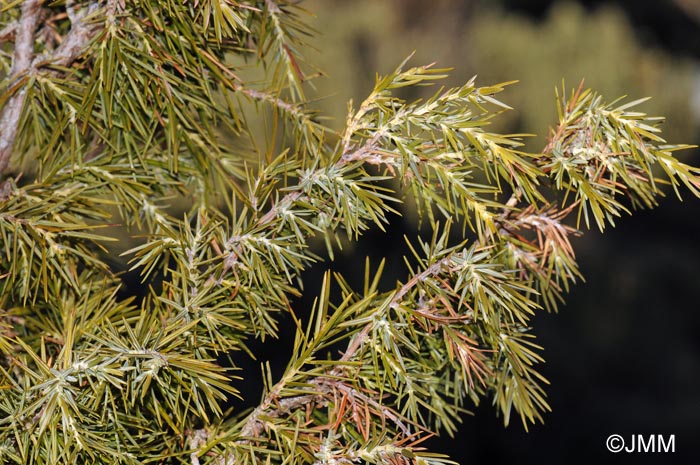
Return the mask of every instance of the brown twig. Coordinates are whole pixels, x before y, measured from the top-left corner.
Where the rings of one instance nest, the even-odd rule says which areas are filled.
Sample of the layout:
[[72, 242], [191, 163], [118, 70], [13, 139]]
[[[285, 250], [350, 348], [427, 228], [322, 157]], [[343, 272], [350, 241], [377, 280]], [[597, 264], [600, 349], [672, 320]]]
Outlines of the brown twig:
[[[419, 283], [432, 276], [436, 275], [442, 271], [444, 267], [448, 265], [449, 259], [443, 259], [426, 268], [423, 272], [414, 276], [401, 287], [393, 296], [389, 304], [389, 308], [397, 308], [403, 296]], [[348, 362], [359, 351], [366, 341], [372, 328], [372, 323], [368, 323], [351, 341], [343, 355], [340, 359], [340, 362]], [[334, 371], [338, 370], [337, 367]]]
[[0, 32], [0, 43], [8, 41], [14, 41], [15, 39], [18, 22], [14, 21], [5, 26]]
[[46, 57], [48, 64], [65, 67], [69, 66], [84, 52], [87, 45], [99, 28], [99, 23], [92, 21], [90, 17], [100, 8], [99, 3], [91, 3], [87, 8], [77, 12], [70, 1], [69, 15], [71, 22], [71, 28], [64, 38], [60, 45], [50, 56]]
[[[26, 0], [22, 6], [20, 19], [16, 29], [15, 45], [12, 65], [9, 75], [9, 80], [14, 81], [29, 71], [34, 55], [34, 36], [41, 11], [42, 0]], [[0, 176], [4, 173], [9, 165], [12, 152], [12, 147], [18, 131], [21, 111], [26, 95], [26, 90], [23, 89], [9, 99], [0, 116]]]
[[306, 116], [299, 106], [289, 102], [270, 93], [248, 88], [234, 81], [231, 86], [234, 90], [247, 96], [254, 100], [263, 101], [269, 103], [287, 113], [295, 117], [302, 117]]
[[[92, 16], [101, 6], [99, 2], [93, 2], [79, 10], [72, 0], [67, 3], [67, 13], [71, 23], [71, 28], [62, 39], [60, 45], [54, 50], [35, 56], [34, 51], [36, 31], [42, 11], [41, 6], [44, 0], [25, 0], [22, 7], [20, 20], [13, 30], [6, 29], [0, 32], [0, 39], [14, 32], [15, 37], [13, 63], [8, 78], [10, 82], [14, 82], [42, 67], [49, 66], [69, 67], [85, 50], [87, 45], [100, 28], [100, 23], [93, 20]], [[21, 88], [8, 101], [0, 114], [0, 176], [4, 174], [8, 168], [12, 154], [12, 149], [19, 130], [21, 112], [26, 96], [26, 89]], [[108, 16], [116, 11], [118, 4], [113, 0], [107, 0]]]

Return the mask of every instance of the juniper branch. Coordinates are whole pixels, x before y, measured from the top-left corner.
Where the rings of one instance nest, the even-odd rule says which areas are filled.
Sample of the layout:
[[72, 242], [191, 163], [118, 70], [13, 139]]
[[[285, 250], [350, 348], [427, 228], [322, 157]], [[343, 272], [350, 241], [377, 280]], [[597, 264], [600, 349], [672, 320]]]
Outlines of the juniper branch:
[[[34, 54], [34, 36], [41, 11], [42, 0], [26, 0], [22, 5], [21, 16], [17, 26], [17, 31], [14, 47], [13, 63], [9, 75], [9, 81], [15, 81], [29, 72]], [[23, 89], [10, 99], [0, 114], [0, 177], [4, 174], [9, 165], [12, 154], [12, 147], [17, 134], [21, 111], [27, 91]]]
[[[92, 16], [102, 7], [98, 1], [91, 2], [85, 7], [78, 9], [74, 3], [69, 1], [66, 6], [71, 23], [70, 29], [62, 39], [61, 44], [54, 50], [35, 55], [34, 50], [35, 34], [39, 19], [42, 14], [42, 0], [25, 0], [22, 5], [22, 16], [16, 26], [18, 31], [15, 43], [13, 63], [8, 80], [13, 81], [26, 79], [40, 68], [49, 66], [53, 67], [56, 74], [55, 67], [68, 67], [85, 51], [90, 41], [104, 25]], [[0, 175], [4, 174], [8, 168], [12, 154], [12, 150], [20, 122], [20, 115], [27, 93], [26, 89], [22, 88], [10, 98], [0, 113]], [[117, 8], [116, 0], [109, 0], [106, 7], [109, 15], [113, 15]]]
[[[372, 463], [449, 463], [446, 458], [426, 452], [419, 442], [437, 431], [454, 432], [467, 398], [476, 403], [489, 393], [506, 421], [517, 413], [525, 425], [541, 419], [548, 407], [536, 365], [543, 361], [527, 330], [532, 313], [541, 307], [553, 310], [579, 275], [570, 238], [578, 232], [568, 224], [574, 211], [587, 222], [590, 211], [600, 227], [631, 206], [654, 206], [663, 181], [700, 195], [700, 170], [678, 162], [657, 131], [655, 119], [629, 109], [635, 104], [609, 104], [582, 88], [559, 101], [560, 121], [542, 154], [522, 153], [520, 136], [489, 133], [487, 126], [494, 114], [509, 107], [493, 97], [508, 83], [479, 88], [473, 79], [458, 88], [440, 90], [424, 101], [406, 102], [393, 93], [400, 87], [428, 84], [445, 76], [445, 70], [402, 67], [380, 79], [358, 110], [349, 111], [345, 129], [333, 146], [303, 100], [302, 37], [309, 30], [296, 18], [294, 2], [142, 1], [122, 5], [118, 0], [70, 1], [39, 30], [43, 12], [63, 7], [29, 0], [11, 5], [13, 18], [0, 35], [15, 50], [10, 75], [4, 80], [0, 124], [0, 175], [7, 174], [10, 155], [40, 152], [26, 186], [8, 178], [0, 187], [0, 353], [0, 460], [48, 463], [185, 460], [230, 465], [237, 463], [340, 463], [363, 460]], [[379, 290], [381, 270], [367, 268], [364, 292], [354, 291], [342, 277], [327, 275], [307, 325], [291, 313], [289, 296], [299, 294], [301, 271], [321, 258], [311, 246], [315, 237], [330, 243], [343, 231], [354, 241], [370, 226], [387, 227], [395, 205], [411, 194], [434, 233], [430, 241], [409, 242], [408, 276], [391, 290]], [[223, 413], [219, 401], [236, 392], [218, 358], [226, 355], [234, 366], [251, 339], [278, 333], [278, 311], [288, 311], [296, 324], [296, 339], [287, 370], [278, 382], [265, 375], [266, 392], [257, 408], [241, 417]], [[124, 224], [141, 226], [146, 236], [129, 254], [150, 289], [147, 295], [119, 300], [120, 280], [102, 253], [95, 227], [114, 227], [111, 208], [119, 209]], [[246, 165], [240, 162], [240, 146], [223, 143], [218, 130], [247, 131], [256, 146], [246, 99], [269, 107], [289, 136], [266, 146], [284, 145], [278, 157]], [[246, 83], [227, 57], [257, 52], [263, 85]], [[462, 239], [456, 245], [438, 216], [462, 223]], [[173, 195], [187, 197], [189, 205], [176, 215], [164, 207]], [[538, 186], [549, 181], [565, 199], [548, 198]]]

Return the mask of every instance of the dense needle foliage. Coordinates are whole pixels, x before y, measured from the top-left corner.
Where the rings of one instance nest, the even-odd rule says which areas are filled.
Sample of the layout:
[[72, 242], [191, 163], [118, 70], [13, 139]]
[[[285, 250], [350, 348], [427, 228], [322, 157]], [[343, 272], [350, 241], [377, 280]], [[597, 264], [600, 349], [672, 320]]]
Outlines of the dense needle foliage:
[[[310, 80], [322, 74], [304, 60], [307, 14], [296, 1], [4, 0], [0, 14], [0, 462], [23, 464], [123, 463], [440, 464], [450, 460], [420, 444], [434, 432], [453, 434], [464, 410], [481, 401], [492, 402], [507, 424], [514, 415], [527, 427], [549, 409], [537, 365], [543, 360], [527, 324], [536, 310], [556, 310], [570, 284], [580, 277], [570, 239], [580, 226], [603, 228], [629, 209], [655, 206], [664, 186], [700, 194], [699, 170], [679, 162], [672, 152], [686, 147], [665, 144], [655, 119], [633, 109], [641, 101], [606, 103], [601, 96], [582, 88], [558, 93], [559, 118], [542, 153], [524, 153], [520, 136], [489, 133], [490, 120], [509, 107], [496, 98], [508, 83], [482, 87], [473, 79], [454, 89], [438, 88], [425, 100], [404, 101], [404, 88], [434, 84], [445, 77], [446, 70], [404, 63], [378, 79], [372, 93], [357, 106], [350, 105], [344, 130], [336, 134], [307, 108]], [[311, 266], [322, 266], [345, 241], [360, 241], [367, 228], [391, 228], [403, 203], [414, 206], [433, 235], [409, 237], [405, 279], [392, 288], [381, 288], [382, 257], [367, 259], [364, 286], [354, 290], [342, 276], [328, 273], [322, 283], [305, 283], [306, 292], [319, 290], [314, 309], [292, 309], [290, 298], [301, 293], [301, 272]], [[267, 374], [258, 407], [240, 411], [232, 379], [247, 376], [235, 369], [254, 341], [278, 336], [282, 330], [295, 332], [295, 344], [281, 378]], [[132, 272], [140, 273], [144, 289], [126, 289], [111, 244], [117, 233], [137, 244], [125, 253]], [[282, 314], [296, 325], [278, 326]]]

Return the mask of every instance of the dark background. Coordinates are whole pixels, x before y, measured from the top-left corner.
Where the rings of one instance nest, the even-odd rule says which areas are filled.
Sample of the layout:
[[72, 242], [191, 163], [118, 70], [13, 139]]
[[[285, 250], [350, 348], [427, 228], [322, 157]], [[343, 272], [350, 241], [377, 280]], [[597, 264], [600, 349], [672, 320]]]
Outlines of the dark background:
[[[576, 285], [558, 314], [541, 313], [531, 322], [547, 361], [541, 371], [552, 382], [547, 390], [552, 411], [544, 416], [545, 425], [533, 425], [527, 433], [517, 420], [506, 429], [487, 399], [466, 418], [456, 438], [440, 437], [428, 444], [435, 452], [445, 452], [462, 464], [543, 464], [700, 463], [700, 209], [700, 201], [686, 194], [682, 203], [670, 192], [659, 208], [622, 218], [616, 228], [608, 228], [603, 235], [591, 230], [575, 240], [580, 267], [587, 282]], [[664, 85], [683, 69], [697, 65], [700, 55], [700, 3], [693, 0], [581, 1], [581, 18], [593, 17], [603, 7], [622, 15], [640, 62], [648, 50], [661, 57], [659, 63], [673, 63], [654, 80], [656, 87], [641, 89], [661, 98], [662, 107], [667, 93], [680, 92], [683, 104], [693, 103], [692, 89], [666, 89]], [[549, 0], [457, 1], [381, 0], [392, 4], [393, 17], [379, 18], [383, 26], [367, 26], [373, 34], [380, 27], [402, 28], [414, 37], [440, 13], [459, 21], [454, 30], [470, 29], [482, 14], [496, 14], [526, 22], [533, 28], [546, 27], [547, 18], [560, 2]], [[403, 278], [403, 234], [415, 235], [416, 227], [409, 220], [402, 220], [387, 234], [374, 231], [362, 238], [358, 246], [328, 266], [350, 276], [361, 268], [365, 255], [386, 255], [395, 279]], [[358, 29], [336, 46], [328, 35], [323, 39], [332, 59], [342, 63], [341, 47], [357, 62], [348, 78], [351, 97], [362, 98], [375, 71], [385, 71], [393, 66], [382, 61], [377, 37]], [[629, 439], [632, 434], [675, 434], [676, 454], [612, 454], [605, 449], [605, 438], [614, 433]], [[687, 108], [676, 100], [666, 106], [672, 135], [683, 139], [670, 142], [700, 143], [697, 120], [691, 118], [700, 108]], [[316, 27], [322, 30], [344, 1], [308, 1], [310, 10], [319, 9]], [[288, 340], [265, 344], [263, 358], [270, 358], [277, 372], [285, 365]], [[305, 275], [308, 296], [295, 304], [301, 309], [310, 306], [325, 267], [318, 267]], [[488, 43], [476, 52], [464, 53], [467, 68], [481, 66], [475, 55], [488, 56]], [[443, 42], [439, 51], [434, 44], [416, 52], [439, 55], [451, 46], [463, 53], [467, 45], [454, 46]], [[255, 401], [259, 387], [250, 377], [243, 388]], [[619, 44], [604, 44], [578, 53], [594, 55]], [[505, 125], [516, 131], [526, 123], [522, 114]], [[551, 90], [567, 71], [564, 67], [552, 81], [540, 84]], [[487, 68], [486, 75], [496, 74], [499, 80], [517, 79], [520, 70], [514, 69], [515, 76], [501, 76]], [[700, 165], [700, 153], [686, 153], [688, 163]], [[633, 76], [645, 72], [633, 70], [623, 87], [638, 85]], [[599, 70], [605, 76], [622, 71], [612, 68]], [[393, 64], [404, 58], [399, 50]], [[518, 33], [504, 28], [502, 34]]]

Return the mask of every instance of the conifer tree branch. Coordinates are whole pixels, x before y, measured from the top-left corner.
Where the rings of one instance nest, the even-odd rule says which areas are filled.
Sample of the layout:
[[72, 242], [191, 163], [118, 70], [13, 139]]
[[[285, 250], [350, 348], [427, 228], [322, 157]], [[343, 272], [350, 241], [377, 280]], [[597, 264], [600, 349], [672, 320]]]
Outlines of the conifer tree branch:
[[[43, 0], [25, 0], [22, 5], [21, 16], [15, 27], [6, 31], [16, 34], [12, 69], [10, 70], [9, 81], [17, 81], [29, 75], [39, 68], [49, 66], [68, 67], [85, 51], [88, 44], [103, 25], [92, 16], [103, 6], [97, 1], [92, 1], [86, 6], [79, 7], [72, 1], [67, 2], [66, 9], [71, 22], [70, 28], [57, 48], [52, 51], [34, 55], [35, 34], [42, 11]], [[15, 139], [19, 128], [21, 113], [27, 93], [26, 88], [13, 89], [15, 93], [0, 111], [0, 177], [4, 174], [9, 166]], [[105, 5], [109, 15], [113, 16], [118, 6], [116, 0], [108, 0]]]
[[[9, 75], [9, 81], [15, 81], [29, 71], [34, 55], [34, 36], [41, 13], [41, 6], [44, 0], [25, 0], [22, 5], [21, 16], [17, 24], [17, 29], [14, 47], [13, 63]], [[12, 146], [17, 135], [19, 122], [22, 108], [26, 94], [26, 90], [22, 89], [11, 98], [0, 112], [0, 177], [4, 174], [9, 165], [12, 154]]]
[[[344, 381], [347, 366], [364, 346], [376, 325], [375, 320], [365, 324], [358, 333], [354, 335], [338, 361], [337, 365], [326, 374], [305, 381], [316, 388], [313, 394], [279, 399], [280, 393], [286, 388], [285, 384], [289, 378], [285, 378], [272, 388], [259, 405], [245, 420], [241, 429], [240, 437], [245, 441], [259, 437], [266, 429], [265, 422], [261, 418], [279, 418], [294, 409], [303, 410], [313, 404], [319, 406], [326, 405], [327, 400], [319, 404], [319, 399], [329, 392], [322, 386], [327, 386], [343, 391], [350, 390], [357, 392], [355, 388], [347, 386]], [[400, 307], [405, 297], [418, 285], [431, 278], [435, 278], [446, 271], [455, 271], [450, 268], [455, 266], [452, 261], [452, 256], [460, 252], [455, 251], [428, 266], [421, 272], [413, 276], [389, 296], [382, 308], [395, 310]], [[370, 403], [380, 414], [384, 418], [391, 420], [403, 433], [407, 437], [411, 435], [411, 430], [405, 425], [413, 423], [408, 419], [403, 418], [391, 408], [380, 403], [372, 398], [364, 400]], [[502, 221], [511, 211], [502, 213]], [[465, 318], [459, 318], [463, 323]]]
[[[377, 327], [377, 321], [369, 321], [353, 337], [336, 366], [325, 373], [305, 381], [317, 388], [313, 394], [280, 398], [280, 394], [286, 389], [286, 383], [294, 378], [286, 376], [267, 393], [260, 406], [253, 411], [242, 424], [241, 435], [245, 441], [259, 436], [267, 429], [266, 422], [261, 418], [279, 418], [288, 413], [290, 408], [301, 410], [310, 408], [319, 401], [320, 386], [325, 378], [336, 379], [335, 383], [342, 383], [346, 366], [360, 352], [372, 333]], [[380, 141], [391, 134], [392, 122], [376, 128], [358, 147], [351, 145], [351, 135], [363, 129], [362, 119], [367, 112], [372, 111], [375, 99], [381, 97], [381, 92], [375, 92], [363, 104], [354, 117], [348, 119], [348, 126], [340, 144], [340, 155], [334, 166], [341, 167], [349, 163], [386, 164], [393, 175], [398, 168], [396, 158], [385, 158], [386, 151], [381, 149]], [[421, 272], [416, 274], [384, 301], [382, 309], [398, 311], [402, 301], [415, 287], [424, 282], [439, 277], [443, 272], [452, 273], [461, 266], [452, 262], [460, 253], [455, 251], [429, 265]], [[451, 349], [460, 352], [460, 360], [469, 379], [470, 386], [474, 386], [471, 376], [473, 372], [479, 379], [481, 383], [485, 383], [484, 376], [493, 376], [488, 368], [478, 356], [478, 350], [459, 343]], [[522, 195], [519, 185], [500, 213], [491, 218], [495, 224], [504, 224], [515, 221], [510, 217]], [[289, 208], [288, 202], [293, 202], [300, 199], [299, 191], [288, 194], [260, 219], [263, 224], [271, 222], [276, 215], [273, 211], [278, 205], [284, 205], [283, 210]], [[525, 395], [523, 403], [530, 413], [521, 413], [531, 418], [538, 417], [531, 399], [538, 403], [540, 389], [535, 383], [531, 391]], [[400, 122], [411, 109], [400, 108], [396, 113], [392, 121]], [[523, 386], [530, 383], [530, 374], [524, 370], [519, 376], [526, 376], [519, 381]], [[523, 219], [526, 224], [547, 224], [543, 216], [540, 221]], [[482, 245], [486, 245], [483, 241], [497, 239], [492, 233], [481, 237]], [[423, 316], [432, 314], [429, 309], [420, 309], [417, 313]], [[454, 99], [453, 94], [447, 91], [445, 100]], [[418, 114], [430, 110], [413, 110]], [[513, 373], [520, 373], [519, 368]], [[392, 410], [387, 406], [381, 408]], [[467, 321], [460, 317], [461, 322]], [[451, 321], [451, 317], [444, 322]]]
[[[71, 22], [71, 27], [59, 46], [47, 56], [40, 58], [55, 66], [68, 67], [73, 62], [84, 52], [91, 39], [102, 26], [100, 22], [96, 21], [92, 16], [101, 6], [97, 1], [90, 2], [87, 7], [77, 10], [74, 2], [69, 1], [66, 6]], [[116, 4], [114, 1], [107, 2], [110, 7], [114, 8]]]
[[[511, 250], [519, 250], [516, 261], [522, 263], [523, 279], [534, 279], [525, 277], [531, 273], [544, 297], [546, 307], [551, 308], [560, 297], [559, 282], [573, 280], [580, 276], [574, 264], [574, 253], [567, 237], [574, 231], [561, 223], [580, 202], [575, 201], [562, 210], [552, 207], [538, 211], [532, 206], [522, 209], [516, 209], [523, 196], [520, 188], [516, 188], [493, 222], [502, 225], [501, 235], [511, 246]], [[243, 430], [256, 436], [262, 433], [264, 425], [260, 418], [264, 416], [278, 417], [289, 410], [287, 404], [281, 411], [275, 401], [284, 385], [278, 384], [244, 423]], [[449, 256], [434, 263], [415, 275], [394, 293], [385, 308], [397, 308], [401, 299], [417, 284], [438, 275], [446, 268], [450, 267]], [[370, 321], [352, 339], [339, 361], [340, 365], [329, 372], [331, 376], [342, 377], [344, 364], [353, 359], [367, 340], [376, 323]], [[541, 397], [541, 389], [536, 384], [530, 398], [525, 404], [531, 411], [527, 415], [531, 418], [539, 418], [536, 405], [544, 409], [548, 408]], [[377, 147], [374, 139], [352, 153], [345, 147], [341, 162], [363, 158]], [[289, 405], [299, 408], [314, 402], [316, 398], [312, 395], [282, 399], [291, 401]], [[537, 240], [533, 243], [520, 236], [522, 230], [534, 230]], [[532, 375], [526, 371], [519, 374], [519, 383], [529, 383]], [[500, 241], [495, 235], [489, 233], [484, 239]], [[310, 384], [316, 384], [324, 375], [311, 379]], [[551, 140], [545, 150], [553, 150]], [[509, 355], [509, 365], [517, 360]], [[343, 144], [349, 147], [349, 139], [345, 139]], [[499, 397], [499, 405], [503, 405], [504, 399]], [[511, 238], [520, 242], [510, 242]], [[378, 163], [390, 163], [383, 160]], [[689, 179], [691, 186], [694, 181]]]
[[[12, 3], [0, 37], [15, 54], [2, 86], [0, 123], [13, 118], [10, 132], [16, 155], [39, 155], [23, 186], [8, 178], [0, 187], [0, 461], [44, 464], [183, 461], [229, 465], [244, 463], [347, 464], [354, 462], [434, 465], [451, 463], [446, 457], [426, 451], [420, 443], [436, 431], [453, 434], [469, 399], [476, 404], [489, 394], [506, 422], [517, 414], [527, 428], [549, 409], [538, 364], [543, 361], [529, 331], [530, 318], [538, 309], [556, 310], [570, 284], [580, 278], [570, 237], [579, 233], [569, 224], [575, 211], [587, 225], [590, 217], [601, 227], [632, 207], [656, 206], [663, 182], [700, 195], [700, 170], [677, 161], [656, 127], [656, 119], [613, 103], [583, 89], [559, 96], [559, 123], [542, 154], [523, 153], [521, 136], [489, 132], [490, 119], [509, 107], [495, 98], [509, 83], [477, 88], [475, 80], [410, 103], [395, 90], [443, 79], [447, 72], [430, 66], [404, 67], [377, 79], [373, 92], [348, 116], [345, 129], [331, 145], [304, 99], [303, 38], [310, 31], [296, 15], [303, 11], [291, 0], [226, 1], [68, 0], [49, 4], [28, 0]], [[367, 262], [363, 291], [356, 291], [342, 276], [328, 272], [308, 317], [293, 314], [290, 297], [302, 293], [302, 271], [323, 257], [314, 252], [313, 239], [324, 239], [331, 258], [342, 233], [356, 241], [367, 228], [389, 226], [394, 205], [412, 197], [421, 216], [427, 216], [433, 238], [408, 239], [407, 277], [396, 285], [382, 290], [383, 261], [374, 271]], [[295, 341], [282, 379], [264, 373], [264, 396], [251, 412], [224, 413], [221, 402], [237, 392], [222, 357], [234, 368], [253, 341], [291, 329], [277, 321], [277, 312], [290, 312]], [[285, 136], [264, 141], [271, 148], [256, 169], [241, 161], [240, 145], [224, 142], [220, 129], [250, 136], [254, 148], [260, 145], [245, 101], [271, 109], [275, 127], [282, 122]], [[102, 245], [117, 226], [116, 209], [123, 224], [140, 228], [119, 230], [135, 242], [130, 264], [141, 271], [143, 286], [128, 287]], [[232, 56], [246, 56], [255, 49], [263, 80], [255, 84], [242, 80]], [[462, 236], [450, 232], [451, 223], [461, 223]]]

